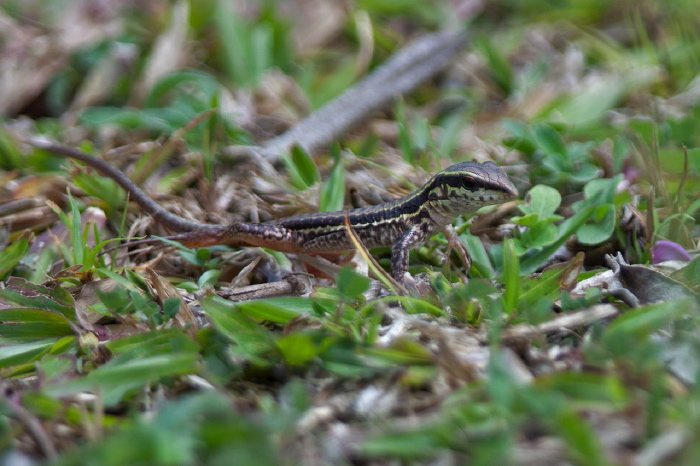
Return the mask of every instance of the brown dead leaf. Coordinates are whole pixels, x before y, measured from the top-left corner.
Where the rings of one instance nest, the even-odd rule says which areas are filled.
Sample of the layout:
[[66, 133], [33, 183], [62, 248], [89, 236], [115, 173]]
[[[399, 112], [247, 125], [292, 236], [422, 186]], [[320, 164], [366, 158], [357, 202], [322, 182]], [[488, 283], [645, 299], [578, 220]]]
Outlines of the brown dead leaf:
[[94, 312], [89, 308], [101, 302], [97, 294], [98, 291], [105, 293], [113, 291], [118, 286], [117, 282], [110, 278], [85, 283], [81, 288], [80, 292], [75, 299], [75, 307], [78, 317], [82, 323], [86, 322], [90, 324], [89, 328], [96, 324], [106, 316]]
[[168, 281], [164, 279], [151, 268], [146, 269], [149, 276], [147, 281], [148, 285], [152, 288], [152, 292], [157, 298], [161, 304], [169, 298], [177, 298], [180, 302], [179, 310], [174, 319], [177, 325], [187, 330], [188, 334], [193, 337], [199, 327], [198, 323], [194, 315], [175, 287]]

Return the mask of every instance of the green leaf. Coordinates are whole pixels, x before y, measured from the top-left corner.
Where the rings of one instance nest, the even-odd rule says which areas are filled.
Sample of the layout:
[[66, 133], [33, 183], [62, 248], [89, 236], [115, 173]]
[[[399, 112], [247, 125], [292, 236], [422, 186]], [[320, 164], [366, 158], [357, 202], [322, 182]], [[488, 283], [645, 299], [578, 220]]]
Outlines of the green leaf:
[[[153, 85], [144, 101], [144, 108], [156, 108], [164, 106], [168, 104], [168, 98], [175, 94], [180, 94], [186, 91], [196, 94], [194, 95], [203, 103], [212, 101], [219, 91], [220, 85], [212, 75], [198, 71], [189, 70], [170, 73], [160, 79]], [[204, 106], [196, 110], [202, 111], [208, 109]]]
[[364, 349], [362, 353], [371, 357], [377, 361], [382, 361], [387, 364], [392, 365], [398, 364], [405, 365], [433, 365], [433, 357], [430, 351], [417, 341], [407, 338], [398, 338], [392, 342], [391, 347], [387, 348], [380, 348], [372, 347]]
[[149, 111], [119, 108], [113, 107], [91, 107], [81, 112], [80, 117], [80, 121], [87, 126], [97, 128], [107, 125], [117, 125], [122, 126], [128, 129], [147, 129], [159, 133], [169, 133], [180, 128], [170, 124], [166, 118], [169, 114], [164, 111]]
[[566, 289], [566, 284], [572, 282], [572, 274], [577, 273], [581, 268], [581, 264], [583, 261], [583, 253], [579, 253], [573, 260], [567, 263], [553, 265], [544, 270], [540, 276], [527, 276], [520, 284], [520, 306], [525, 307], [534, 306], [540, 299], [547, 299], [553, 302], [560, 294], [560, 289]]
[[495, 82], [498, 86], [507, 96], [513, 91], [513, 85], [514, 73], [508, 60], [500, 50], [498, 46], [497, 47], [489, 36], [484, 36], [478, 41], [477, 45], [481, 50], [488, 64], [487, 69], [489, 69]]
[[81, 265], [85, 263], [85, 256], [86, 242], [83, 237], [83, 230], [80, 212], [76, 203], [69, 190], [68, 195], [70, 206], [70, 218], [62, 218], [67, 228], [69, 229], [72, 246], [73, 260], [73, 264], [77, 265]]
[[30, 247], [29, 237], [23, 234], [22, 236], [7, 246], [4, 250], [0, 251], [0, 280], [8, 273], [28, 254]]
[[336, 280], [337, 288], [342, 297], [347, 301], [353, 300], [359, 295], [365, 292], [369, 288], [370, 282], [369, 278], [358, 274], [349, 266], [345, 266], [340, 269]]
[[216, 284], [221, 274], [221, 270], [217, 269], [213, 269], [205, 272], [201, 275], [197, 281], [198, 286], [201, 288], [205, 285], [212, 285], [212, 286]]
[[628, 311], [623, 315], [615, 320], [606, 330], [603, 336], [604, 341], [616, 346], [630, 338], [639, 339], [648, 337], [648, 335], [661, 329], [668, 325], [672, 321], [690, 313], [692, 309], [692, 298], [670, 301], [649, 305]]
[[93, 172], [82, 172], [73, 177], [74, 184], [91, 196], [105, 201], [105, 209], [110, 214], [123, 208], [126, 202], [127, 194], [115, 181], [110, 178], [98, 175]]
[[140, 357], [151, 356], [159, 354], [167, 354], [175, 352], [196, 352], [200, 350], [199, 345], [184, 333], [183, 329], [177, 328], [170, 329], [161, 329], [114, 339], [105, 343], [105, 346], [114, 354], [130, 353], [134, 357]]
[[331, 151], [335, 162], [334, 166], [328, 179], [323, 185], [321, 189], [319, 208], [321, 212], [327, 212], [340, 211], [344, 209], [345, 189], [345, 169], [342, 156], [338, 146], [335, 144]]
[[556, 114], [557, 120], [563, 121], [569, 126], [576, 127], [580, 130], [590, 127], [601, 119], [606, 112], [617, 104], [627, 89], [635, 86], [629, 85], [637, 80], [616, 76], [603, 80], [599, 80], [581, 88], [579, 93], [565, 100], [553, 110]]
[[541, 265], [561, 246], [594, 214], [595, 207], [589, 207], [572, 217], [566, 220], [559, 226], [557, 239], [548, 246], [524, 259], [521, 263], [521, 273], [525, 275], [532, 273]]
[[252, 318], [242, 313], [235, 304], [223, 300], [217, 297], [213, 298], [209, 297], [201, 301], [202, 307], [211, 319], [217, 329], [225, 336], [240, 346], [240, 350], [244, 353], [250, 356], [258, 356], [269, 352], [274, 348], [273, 337], [267, 329], [260, 325]]
[[557, 240], [558, 234], [556, 226], [551, 223], [545, 222], [537, 222], [530, 228], [522, 232], [519, 237], [520, 246], [526, 250], [531, 248], [533, 249], [548, 246]]
[[504, 263], [503, 272], [504, 294], [504, 299], [505, 303], [504, 310], [506, 314], [511, 315], [517, 309], [519, 297], [520, 289], [519, 283], [520, 279], [520, 266], [518, 257], [515, 251], [513, 239], [507, 238], [504, 243]]
[[592, 464], [601, 465], [606, 464], [604, 453], [599, 441], [593, 429], [579, 416], [570, 407], [561, 407], [558, 413], [554, 414], [554, 420], [558, 433], [564, 439], [574, 455], [582, 464]]
[[494, 275], [494, 270], [492, 262], [480, 238], [477, 237], [468, 233], [464, 233], [459, 237], [464, 241], [466, 246], [472, 257], [472, 269], [469, 273], [486, 278], [492, 278]]
[[555, 129], [548, 125], [541, 124], [535, 126], [533, 130], [533, 136], [540, 150], [544, 151], [544, 154], [557, 160], [565, 160], [567, 155], [567, 149], [562, 137]]
[[553, 217], [555, 212], [559, 207], [561, 203], [561, 195], [557, 190], [549, 186], [543, 185], [536, 185], [530, 190], [526, 196], [526, 202], [520, 205], [519, 208], [524, 214], [537, 215], [540, 219], [551, 218], [557, 219], [562, 217], [557, 216]]
[[[43, 355], [49, 352], [53, 346], [58, 340], [56, 337], [51, 339], [44, 339], [27, 343], [13, 344], [6, 346], [0, 346], [0, 368], [3, 368], [34, 361]], [[4, 345], [7, 342], [3, 341]]]
[[403, 156], [404, 160], [410, 164], [415, 166], [415, 161], [414, 144], [411, 132], [410, 131], [406, 113], [406, 106], [403, 98], [398, 98], [396, 104], [395, 111], [396, 117], [395, 117], [398, 130], [398, 144]]
[[85, 391], [103, 393], [106, 406], [111, 406], [119, 402], [127, 392], [139, 389], [145, 385], [165, 377], [190, 375], [199, 371], [199, 354], [191, 352], [184, 352], [159, 355], [130, 360], [116, 358], [90, 372], [87, 376], [46, 387], [45, 392], [50, 395], [57, 397], [73, 394]]
[[0, 309], [0, 336], [5, 343], [31, 341], [70, 335], [74, 335], [75, 332], [67, 319], [62, 315], [53, 312], [40, 309], [11, 309]]
[[296, 332], [278, 340], [276, 344], [286, 363], [292, 366], [302, 366], [310, 362], [317, 357], [323, 348], [319, 347], [310, 335], [300, 332]]
[[579, 228], [576, 233], [577, 240], [582, 244], [587, 245], [594, 245], [599, 244], [607, 240], [613, 234], [616, 223], [616, 210], [612, 204], [606, 204], [595, 210], [594, 217], [595, 223], [588, 223]]
[[308, 189], [320, 181], [320, 175], [317, 167], [312, 157], [300, 146], [294, 145], [290, 150], [289, 155], [282, 158], [289, 172], [292, 184], [298, 189], [303, 190]]
[[620, 407], [627, 401], [628, 396], [623, 383], [618, 377], [614, 375], [587, 373], [563, 372], [539, 377], [536, 381], [536, 387], [548, 391], [555, 391], [575, 400], [595, 403], [608, 404], [613, 404]]
[[314, 84], [313, 88], [306, 90], [307, 98], [311, 103], [312, 109], [317, 109], [331, 100], [339, 96], [351, 86], [355, 80], [357, 67], [356, 61], [351, 59], [345, 59], [337, 63], [331, 73], [324, 69], [320, 71]]
[[261, 321], [268, 321], [276, 323], [286, 324], [292, 319], [298, 316], [298, 313], [271, 303], [266, 300], [257, 300], [255, 301], [251, 301], [239, 303], [235, 305], [239, 311], [248, 316]]
[[69, 292], [64, 288], [59, 286], [51, 289], [41, 285], [37, 285], [16, 277], [11, 277], [8, 284], [8, 288], [4, 289], [0, 295], [0, 303], [14, 304], [31, 309], [39, 309], [53, 312], [62, 316], [74, 323], [79, 324], [75, 311], [75, 304], [73, 299]]
[[220, 49], [230, 79], [242, 87], [250, 88], [258, 85], [266, 71], [274, 64], [274, 31], [272, 25], [268, 22], [259, 22], [255, 24], [240, 16], [240, 10], [231, 7], [229, 3], [222, 0], [216, 2], [215, 26], [222, 43]]
[[612, 203], [614, 199], [616, 189], [623, 178], [624, 175], [620, 174], [612, 178], [591, 180], [584, 187], [584, 194], [586, 199], [595, 202], [599, 204], [604, 203]]

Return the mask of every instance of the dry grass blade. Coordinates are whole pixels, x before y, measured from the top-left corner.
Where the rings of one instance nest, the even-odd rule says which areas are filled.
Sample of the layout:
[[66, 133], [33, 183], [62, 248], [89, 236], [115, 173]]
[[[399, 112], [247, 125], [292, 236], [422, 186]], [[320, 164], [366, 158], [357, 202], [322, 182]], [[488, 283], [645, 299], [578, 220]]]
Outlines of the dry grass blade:
[[[503, 342], [508, 344], [520, 341], [530, 340], [539, 336], [545, 335], [561, 331], [568, 331], [578, 328], [587, 326], [599, 321], [615, 317], [620, 314], [620, 310], [615, 306], [611, 304], [601, 304], [579, 311], [568, 313], [538, 325], [519, 324], [503, 331], [502, 336]], [[482, 340], [484, 343], [488, 342], [488, 337], [483, 335]]]
[[195, 338], [198, 327], [197, 320], [188, 305], [182, 298], [177, 290], [171, 283], [164, 279], [151, 268], [145, 268], [150, 278], [147, 282], [153, 289], [153, 295], [157, 297], [162, 305], [168, 298], [175, 298], [179, 300], [179, 307], [174, 319], [179, 327], [186, 328], [188, 333]]
[[369, 266], [375, 276], [386, 286], [394, 292], [401, 295], [407, 295], [408, 292], [404, 286], [397, 281], [380, 266], [361, 240], [357, 235], [352, 226], [349, 217], [346, 212], [345, 223], [346, 232], [354, 247], [358, 250]]

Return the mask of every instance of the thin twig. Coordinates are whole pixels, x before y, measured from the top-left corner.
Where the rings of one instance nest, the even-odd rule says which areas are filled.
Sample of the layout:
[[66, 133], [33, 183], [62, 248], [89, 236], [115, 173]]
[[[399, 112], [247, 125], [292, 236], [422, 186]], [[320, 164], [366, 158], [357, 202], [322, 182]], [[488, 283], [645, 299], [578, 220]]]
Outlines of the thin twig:
[[9, 402], [5, 404], [10, 409], [10, 415], [25, 428], [27, 433], [33, 438], [42, 454], [49, 460], [55, 459], [57, 455], [57, 450], [49, 434], [47, 433], [39, 419], [28, 410], [16, 402]]
[[443, 70], [466, 42], [467, 34], [460, 30], [443, 32], [425, 36], [398, 52], [384, 64], [358, 84], [303, 120], [293, 128], [281, 135], [270, 140], [255, 153], [273, 164], [294, 145], [298, 145], [308, 152], [313, 153], [337, 139], [346, 131], [364, 119], [373, 112], [385, 106], [399, 96], [412, 90], [418, 85]]
[[572, 329], [593, 324], [599, 321], [617, 316], [620, 312], [618, 308], [611, 304], [599, 304], [583, 310], [564, 314], [547, 322], [537, 325], [519, 324], [503, 331], [502, 335], [502, 339], [504, 343], [527, 340], [543, 335], [549, 334], [566, 329]]

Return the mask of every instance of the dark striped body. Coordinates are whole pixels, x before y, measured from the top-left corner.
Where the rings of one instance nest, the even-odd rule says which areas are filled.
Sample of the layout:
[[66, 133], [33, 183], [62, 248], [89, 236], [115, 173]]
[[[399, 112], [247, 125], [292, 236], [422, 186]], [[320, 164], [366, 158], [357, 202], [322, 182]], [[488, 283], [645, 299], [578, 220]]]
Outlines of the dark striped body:
[[[422, 188], [403, 198], [376, 206], [337, 212], [303, 214], [261, 224], [233, 223], [218, 235], [214, 244], [227, 244], [235, 247], [248, 246], [258, 246], [294, 253], [317, 253], [349, 250], [353, 248], [345, 227], [347, 218], [363, 244], [369, 248], [392, 247], [392, 275], [401, 282], [408, 265], [407, 259], [409, 250], [417, 246], [460, 216], [473, 213], [483, 206], [499, 204], [517, 197], [517, 191], [501, 168], [496, 164], [489, 162], [483, 164], [467, 162], [452, 166], [432, 177]], [[189, 242], [192, 233], [186, 233], [171, 238], [190, 246], [204, 245], [200, 241]]]

